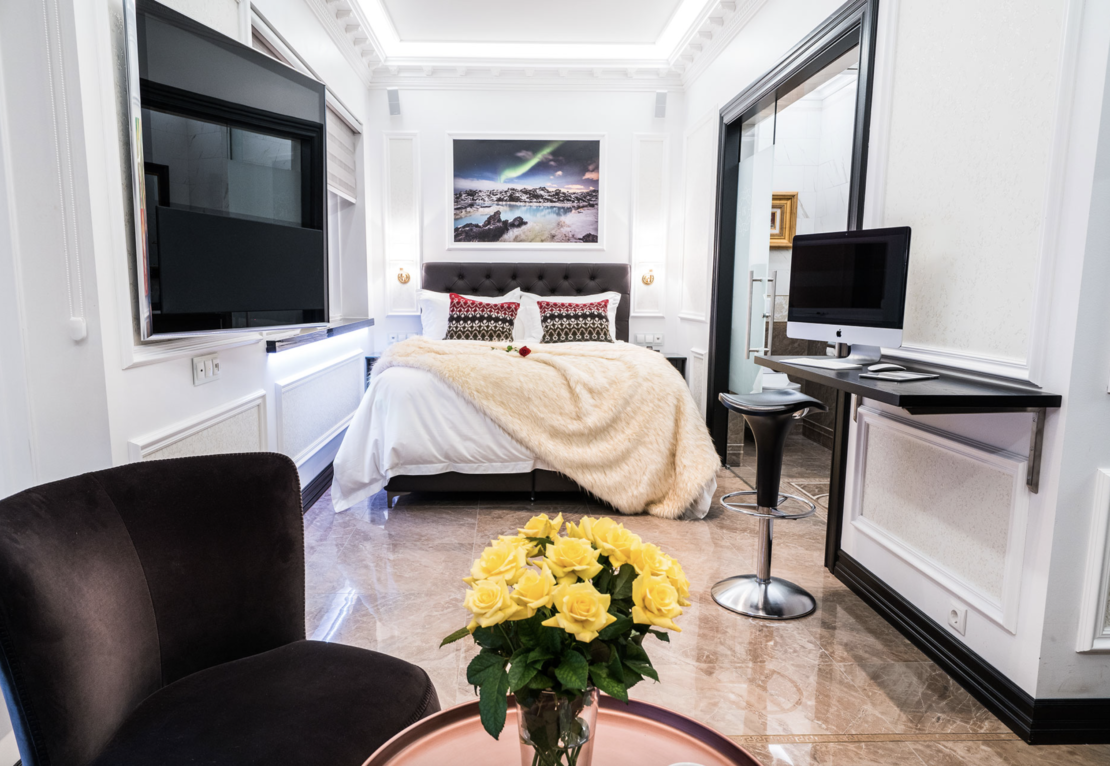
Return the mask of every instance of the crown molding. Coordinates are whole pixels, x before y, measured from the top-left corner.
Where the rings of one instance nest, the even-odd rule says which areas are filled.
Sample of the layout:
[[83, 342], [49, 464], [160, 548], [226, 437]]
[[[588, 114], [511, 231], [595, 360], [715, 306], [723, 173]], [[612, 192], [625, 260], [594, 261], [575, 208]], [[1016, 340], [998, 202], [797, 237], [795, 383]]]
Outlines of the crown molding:
[[379, 41], [372, 30], [356, 0], [304, 0], [320, 21], [325, 30], [335, 43], [348, 62], [367, 86], [371, 84], [375, 68], [380, 65], [384, 57], [384, 53]]
[[766, 3], [768, 0], [736, 0], [717, 3], [719, 11], [707, 17], [699, 27], [692, 28], [687, 38], [672, 57], [672, 63], [681, 71], [683, 82], [687, 84], [700, 76]]
[[374, 89], [401, 87], [407, 90], [545, 90], [634, 92], [681, 91], [684, 83], [678, 73], [672, 70], [632, 70], [631, 75], [628, 69], [567, 67], [551, 68], [523, 67], [519, 65], [512, 67], [427, 67], [412, 65], [403, 66], [391, 65], [378, 69], [369, 88]]

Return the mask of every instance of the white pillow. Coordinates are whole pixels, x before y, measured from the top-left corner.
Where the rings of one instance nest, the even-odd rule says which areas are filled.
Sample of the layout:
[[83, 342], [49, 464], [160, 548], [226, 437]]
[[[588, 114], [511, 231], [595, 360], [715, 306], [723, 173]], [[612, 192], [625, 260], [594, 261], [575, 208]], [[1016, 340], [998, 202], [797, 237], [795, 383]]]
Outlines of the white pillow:
[[610, 335], [613, 340], [617, 341], [616, 322], [617, 309], [621, 296], [619, 292], [607, 292], [590, 295], [572, 296], [541, 296], [525, 292], [521, 294], [520, 299], [521, 306], [518, 315], [518, 324], [523, 320], [524, 339], [537, 343], [543, 338], [543, 330], [538, 305], [538, 301], [580, 304], [597, 302], [608, 299], [607, 314]]
[[[441, 341], [447, 334], [450, 303], [450, 293], [422, 289], [417, 292], [423, 336]], [[521, 292], [520, 288], [515, 288], [503, 296], [493, 297], [462, 295], [462, 297], [481, 302], [493, 304], [508, 302], [520, 302]], [[513, 342], [524, 339], [524, 326], [521, 316], [524, 306], [520, 306], [514, 325]]]

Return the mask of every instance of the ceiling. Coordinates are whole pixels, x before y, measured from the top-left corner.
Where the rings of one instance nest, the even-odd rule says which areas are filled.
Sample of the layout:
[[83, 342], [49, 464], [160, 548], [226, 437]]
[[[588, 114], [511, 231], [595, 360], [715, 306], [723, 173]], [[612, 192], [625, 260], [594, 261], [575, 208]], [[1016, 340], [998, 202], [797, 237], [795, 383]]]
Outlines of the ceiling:
[[486, 0], [480, 3], [462, 2], [458, 0], [381, 0], [400, 42], [527, 43], [566, 44], [594, 43], [613, 44], [652, 44], [657, 41], [683, 0]]

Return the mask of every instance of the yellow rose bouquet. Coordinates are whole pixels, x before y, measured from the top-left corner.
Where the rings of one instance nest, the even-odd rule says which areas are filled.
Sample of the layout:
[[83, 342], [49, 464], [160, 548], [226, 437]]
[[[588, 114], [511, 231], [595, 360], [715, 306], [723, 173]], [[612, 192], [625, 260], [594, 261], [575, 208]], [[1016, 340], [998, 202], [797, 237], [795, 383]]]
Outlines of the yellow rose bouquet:
[[479, 694], [479, 708], [484, 728], [497, 739], [505, 725], [508, 692], [514, 693], [520, 710], [522, 744], [533, 748], [533, 764], [586, 766], [589, 747], [583, 754], [596, 712], [596, 689], [627, 702], [629, 688], [646, 678], [659, 679], [642, 644], [647, 635], [669, 642], [666, 630], [680, 631], [675, 621], [689, 604], [689, 583], [679, 562], [609, 518], [583, 518], [577, 525], [557, 519], [541, 513], [515, 534], [492, 541], [471, 568], [464, 605], [471, 615], [468, 625], [443, 639], [442, 646], [471, 635], [482, 651], [468, 665], [467, 678]]

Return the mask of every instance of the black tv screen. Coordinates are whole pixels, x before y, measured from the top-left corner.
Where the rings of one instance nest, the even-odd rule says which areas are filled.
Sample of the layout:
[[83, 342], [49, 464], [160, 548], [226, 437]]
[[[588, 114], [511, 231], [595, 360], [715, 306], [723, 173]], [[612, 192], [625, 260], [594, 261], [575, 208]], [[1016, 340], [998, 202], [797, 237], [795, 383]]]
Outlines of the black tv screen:
[[223, 36], [151, 0], [138, 0], [136, 18], [140, 99], [144, 250], [139, 288], [144, 338], [323, 324], [329, 321], [326, 229], [325, 94], [324, 85], [249, 47]]

